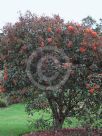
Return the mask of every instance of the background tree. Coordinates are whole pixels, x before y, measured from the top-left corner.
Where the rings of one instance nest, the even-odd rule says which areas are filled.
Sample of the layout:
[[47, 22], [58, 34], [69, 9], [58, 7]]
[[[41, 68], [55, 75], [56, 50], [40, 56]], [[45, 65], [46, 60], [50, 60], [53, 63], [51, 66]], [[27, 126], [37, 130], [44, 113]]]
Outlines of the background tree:
[[86, 18], [82, 19], [82, 22], [84, 26], [89, 27], [94, 27], [92, 26], [96, 25], [96, 20], [91, 17], [92, 16], [87, 16]]

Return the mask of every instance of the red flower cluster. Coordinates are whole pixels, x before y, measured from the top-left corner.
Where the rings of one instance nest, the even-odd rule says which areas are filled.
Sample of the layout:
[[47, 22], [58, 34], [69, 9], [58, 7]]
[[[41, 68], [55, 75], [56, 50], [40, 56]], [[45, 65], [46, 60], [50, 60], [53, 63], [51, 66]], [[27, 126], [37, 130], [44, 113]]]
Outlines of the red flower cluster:
[[52, 42], [52, 38], [48, 38], [47, 40], [49, 44], [50, 43]]
[[92, 94], [101, 87], [95, 83], [94, 83], [92, 87], [91, 88], [90, 84], [86, 84], [86, 88], [88, 89], [90, 94]]
[[74, 27], [70, 25], [71, 26], [66, 27], [68, 28], [68, 31], [73, 32], [74, 32], [75, 28]]
[[50, 32], [52, 31], [51, 27], [49, 27], [47, 31]]
[[86, 48], [82, 47], [80, 47], [80, 52], [83, 53], [86, 51]]
[[97, 32], [96, 32], [93, 30], [89, 28], [88, 28], [84, 31], [89, 34], [93, 37], [96, 38], [97, 36]]

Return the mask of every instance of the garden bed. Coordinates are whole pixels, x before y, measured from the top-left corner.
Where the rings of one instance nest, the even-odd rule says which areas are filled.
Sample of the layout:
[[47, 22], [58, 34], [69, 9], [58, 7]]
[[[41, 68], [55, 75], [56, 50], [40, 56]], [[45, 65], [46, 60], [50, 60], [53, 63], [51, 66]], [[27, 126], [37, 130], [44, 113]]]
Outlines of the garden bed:
[[102, 136], [102, 129], [96, 130], [98, 129], [94, 129], [91, 131], [89, 131], [83, 128], [74, 128], [76, 129], [73, 128], [71, 129], [63, 129], [55, 131], [49, 131], [43, 132], [45, 131], [39, 132], [33, 132], [35, 133], [31, 132], [33, 133], [22, 135], [25, 136], [88, 136], [90, 134], [92, 136]]

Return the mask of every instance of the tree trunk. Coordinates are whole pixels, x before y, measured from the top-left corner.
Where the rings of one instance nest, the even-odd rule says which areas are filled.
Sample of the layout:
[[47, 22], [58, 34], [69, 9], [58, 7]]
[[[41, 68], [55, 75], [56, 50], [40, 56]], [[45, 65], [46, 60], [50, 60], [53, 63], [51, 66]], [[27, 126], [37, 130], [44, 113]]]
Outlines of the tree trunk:
[[53, 130], [60, 129], [61, 129], [64, 122], [65, 117], [62, 111], [62, 107], [57, 105], [59, 104], [57, 103], [56, 102], [52, 93], [49, 91], [50, 92], [46, 92], [46, 94], [50, 107], [52, 111], [53, 117]]
[[64, 119], [57, 119], [59, 118], [55, 119], [54, 120], [53, 124], [54, 130], [61, 129], [63, 125], [64, 121]]

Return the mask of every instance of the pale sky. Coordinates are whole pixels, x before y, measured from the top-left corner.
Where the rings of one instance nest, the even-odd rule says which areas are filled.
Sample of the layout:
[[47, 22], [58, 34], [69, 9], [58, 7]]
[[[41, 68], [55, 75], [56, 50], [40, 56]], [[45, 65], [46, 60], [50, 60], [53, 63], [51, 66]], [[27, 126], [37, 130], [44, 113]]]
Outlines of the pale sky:
[[23, 14], [28, 10], [29, 10], [33, 13], [38, 14], [36, 15], [41, 15], [43, 14], [51, 16], [54, 14], [59, 14], [65, 21], [69, 20], [73, 21], [78, 22], [84, 18], [89, 15], [96, 19], [97, 21], [100, 18], [102, 18], [102, 0], [0, 0], [0, 30], [5, 24], [5, 23], [9, 22], [13, 23], [16, 22], [19, 16], [18, 10], [19, 12], [20, 10]]

